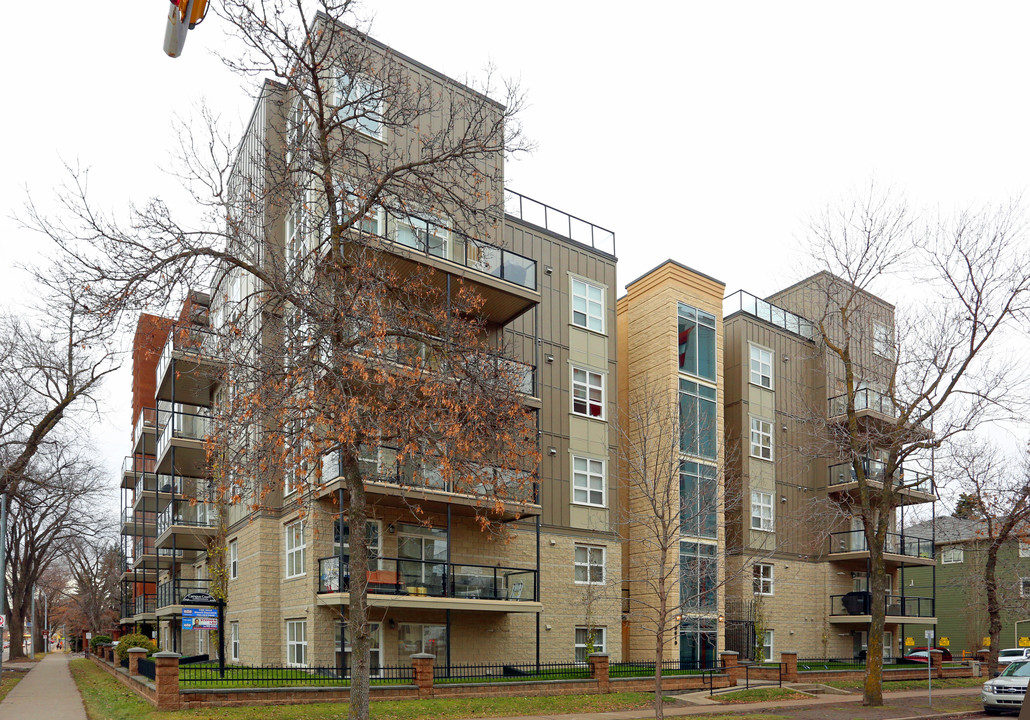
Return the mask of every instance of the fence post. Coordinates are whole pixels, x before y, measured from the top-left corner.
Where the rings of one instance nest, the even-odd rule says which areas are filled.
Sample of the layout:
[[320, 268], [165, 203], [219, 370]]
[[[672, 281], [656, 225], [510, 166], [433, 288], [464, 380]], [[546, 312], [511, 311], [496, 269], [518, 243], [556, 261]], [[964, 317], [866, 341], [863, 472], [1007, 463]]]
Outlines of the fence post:
[[735, 686], [739, 684], [739, 679], [742, 677], [743, 669], [738, 663], [738, 653], [735, 651], [722, 651], [720, 654], [720, 661], [727, 675], [729, 676], [731, 685]]
[[418, 691], [418, 695], [419, 699], [430, 698], [434, 696], [434, 664], [435, 656], [427, 653], [418, 653], [410, 656], [412, 661], [414, 678]]
[[781, 662], [783, 669], [783, 679], [788, 682], [798, 682], [797, 657], [797, 652], [781, 652]]
[[610, 693], [609, 655], [606, 653], [592, 653], [588, 655], [591, 678], [597, 682], [599, 693]]
[[927, 651], [930, 657], [931, 673], [934, 677], [939, 679], [943, 677], [942, 664], [943, 652], [935, 649], [931, 649]]
[[128, 648], [129, 667], [128, 670], [130, 676], [136, 676], [139, 674], [138, 667], [139, 658], [145, 658], [147, 651], [145, 648]]
[[178, 710], [180, 706], [179, 679], [179, 662], [180, 654], [172, 652], [158, 652], [153, 655], [155, 666], [155, 684], [156, 704], [158, 710]]
[[116, 645], [114, 643], [110, 643], [105, 646], [105, 652], [104, 656], [107, 661], [113, 665], [115, 664], [115, 655], [114, 653]]

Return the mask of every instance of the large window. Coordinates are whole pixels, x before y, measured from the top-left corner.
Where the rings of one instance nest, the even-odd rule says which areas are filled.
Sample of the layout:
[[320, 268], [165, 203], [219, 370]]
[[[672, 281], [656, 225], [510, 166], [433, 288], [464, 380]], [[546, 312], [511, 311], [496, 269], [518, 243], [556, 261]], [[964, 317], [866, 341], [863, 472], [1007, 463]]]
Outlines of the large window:
[[237, 540], [231, 540], [228, 545], [229, 569], [229, 575], [230, 579], [238, 579], [238, 544]]
[[714, 460], [717, 455], [717, 418], [716, 389], [681, 378], [679, 382], [680, 404], [679, 412], [680, 428], [680, 448], [683, 453]]
[[773, 380], [772, 363], [772, 359], [773, 355], [771, 351], [751, 344], [750, 349], [750, 383], [766, 388], [771, 389]]
[[716, 321], [715, 316], [684, 304], [679, 303], [678, 331], [679, 365], [680, 371], [711, 381], [716, 380]]
[[575, 627], [575, 662], [587, 662], [589, 653], [602, 653], [606, 652], [606, 628], [602, 627]]
[[286, 578], [302, 576], [305, 572], [305, 561], [306, 551], [303, 522], [299, 521], [290, 524], [285, 527]]
[[755, 563], [753, 566], [753, 593], [759, 595], [766, 595], [770, 596], [774, 594], [774, 565], [767, 563]]
[[[370, 571], [379, 570], [379, 557], [381, 553], [381, 534], [379, 521], [373, 520], [366, 520], [366, 544], [368, 555], [368, 566]], [[342, 554], [345, 560], [349, 559], [350, 551], [350, 530], [348, 521], [343, 522], [342, 531], [339, 519], [334, 521], [333, 554], [339, 556], [341, 540], [343, 545]]]
[[774, 531], [774, 518], [773, 497], [772, 493], [759, 491], [752, 491], [751, 496], [751, 503], [752, 507], [751, 516], [751, 528], [756, 530], [769, 531]]
[[604, 317], [603, 288], [572, 277], [571, 283], [572, 305], [572, 323], [577, 326], [589, 329], [600, 333], [604, 333]]
[[398, 658], [408, 658], [415, 653], [426, 653], [434, 655], [441, 665], [446, 663], [447, 633], [446, 625], [414, 624], [398, 624]]
[[685, 461], [680, 464], [680, 478], [681, 534], [690, 536], [715, 538], [717, 531], [717, 471], [714, 466]]
[[336, 103], [340, 108], [338, 112], [339, 119], [346, 125], [377, 139], [383, 139], [383, 89], [370, 80], [362, 78], [352, 78], [342, 72], [338, 77]]
[[286, 620], [287, 654], [287, 661], [288, 665], [303, 666], [307, 664], [307, 646], [306, 619]]
[[892, 328], [888, 325], [876, 322], [873, 322], [873, 344], [874, 354], [890, 360], [894, 360], [894, 338]]
[[751, 449], [750, 453], [752, 457], [767, 460], [773, 460], [773, 440], [772, 423], [766, 420], [755, 418], [751, 418], [750, 445]]
[[1030, 557], [1030, 541], [1024, 540], [1020, 540], [1018, 547], [1018, 553], [1019, 557]]
[[573, 503], [601, 507], [605, 507], [605, 466], [604, 461], [573, 456]]
[[680, 588], [681, 604], [684, 612], [717, 611], [717, 549], [715, 545], [702, 543], [680, 542]]
[[964, 562], [964, 551], [962, 547], [950, 547], [942, 550], [941, 554], [942, 564], [960, 564]]
[[[336, 621], [335, 626], [335, 642], [336, 664], [337, 669], [346, 675], [353, 666], [352, 659], [352, 649], [350, 635], [346, 622]], [[372, 677], [382, 676], [382, 635], [380, 623], [370, 623], [371, 642], [370, 653], [370, 673]]]
[[584, 369], [572, 367], [573, 413], [600, 419], [604, 418], [604, 374]]
[[240, 647], [239, 622], [233, 621], [235, 622], [230, 622], [230, 659], [233, 661], [239, 661], [240, 655]]
[[605, 583], [605, 547], [582, 545], [576, 544], [574, 548], [574, 579], [577, 584], [594, 584]]

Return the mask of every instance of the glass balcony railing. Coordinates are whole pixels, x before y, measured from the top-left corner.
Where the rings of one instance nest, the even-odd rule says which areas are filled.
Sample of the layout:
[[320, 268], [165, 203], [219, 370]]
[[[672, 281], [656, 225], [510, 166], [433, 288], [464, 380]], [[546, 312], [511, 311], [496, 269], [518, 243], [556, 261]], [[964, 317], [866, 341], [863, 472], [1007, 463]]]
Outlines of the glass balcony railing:
[[[886, 395], [870, 388], [862, 388], [855, 391], [855, 411], [859, 412], [868, 410], [891, 418], [896, 417], [896, 410], [891, 399]], [[847, 395], [844, 394], [829, 398], [828, 403], [829, 407], [828, 412], [831, 418], [843, 416], [847, 414]]]
[[209, 436], [212, 426], [209, 409], [198, 406], [186, 405], [176, 405], [175, 409], [158, 409], [158, 427], [157, 456], [160, 457], [167, 449], [172, 438], [187, 439], [203, 441]]
[[[489, 566], [415, 559], [378, 557], [371, 559], [368, 580], [368, 594], [380, 594], [494, 600], [535, 601], [536, 570], [519, 568]], [[319, 593], [349, 592], [350, 571], [347, 559], [336, 556], [319, 559]]]
[[151, 614], [156, 611], [156, 594], [149, 594], [147, 595], [137, 595], [134, 600], [134, 615]]
[[163, 378], [171, 362], [173, 351], [190, 356], [214, 358], [218, 356], [218, 336], [213, 332], [194, 327], [187, 327], [183, 328], [174, 328], [170, 331], [157, 364], [155, 371], [156, 384], [160, 387]]
[[123, 525], [136, 523], [145, 524], [153, 524], [156, 520], [156, 513], [152, 511], [134, 511], [130, 506], [122, 509], [121, 520]]
[[611, 255], [615, 255], [615, 238], [613, 232], [565, 212], [552, 207], [509, 189], [504, 189], [504, 209], [506, 214], [543, 228], [558, 235]]
[[[934, 617], [935, 611], [935, 598], [886, 595], [884, 599], [886, 616], [923, 618]], [[856, 591], [847, 594], [830, 596], [831, 616], [865, 616], [871, 614], [871, 594], [867, 592]]]
[[139, 414], [134, 428], [133, 437], [133, 441], [134, 445], [138, 443], [141, 436], [146, 429], [152, 429], [156, 428], [156, 423], [157, 415], [156, 408], [143, 408]]
[[126, 456], [123, 461], [123, 473], [127, 475], [142, 472], [154, 472], [156, 457], [147, 455]]
[[193, 592], [208, 592], [210, 588], [210, 579], [176, 579], [158, 584], [156, 598], [156, 607], [161, 608], [172, 605], [182, 604], [182, 598], [186, 595]]
[[725, 318], [737, 312], [742, 312], [767, 322], [775, 326], [810, 340], [814, 340], [817, 335], [817, 330], [814, 324], [808, 320], [744, 291], [740, 290], [725, 297], [723, 311]]
[[[912, 470], [901, 468], [893, 473], [893, 483], [897, 486], [903, 486], [907, 490], [930, 494], [934, 494], [934, 484], [932, 476]], [[857, 476], [851, 463], [841, 463], [830, 467], [828, 482], [830, 486], [857, 482]], [[883, 462], [867, 458], [862, 458], [862, 465], [866, 479], [875, 482], [884, 482], [885, 466]]]
[[218, 516], [217, 509], [213, 504], [202, 502], [195, 502], [185, 499], [175, 499], [167, 505], [157, 518], [157, 535], [161, 535], [174, 525], [198, 528], [216, 527]]
[[[894, 533], [887, 533], [884, 551], [891, 554], [900, 555], [916, 558], [934, 558], [933, 542], [931, 540]], [[829, 540], [829, 554], [834, 554], [869, 551], [864, 530], [855, 530], [842, 532], [832, 533]]]

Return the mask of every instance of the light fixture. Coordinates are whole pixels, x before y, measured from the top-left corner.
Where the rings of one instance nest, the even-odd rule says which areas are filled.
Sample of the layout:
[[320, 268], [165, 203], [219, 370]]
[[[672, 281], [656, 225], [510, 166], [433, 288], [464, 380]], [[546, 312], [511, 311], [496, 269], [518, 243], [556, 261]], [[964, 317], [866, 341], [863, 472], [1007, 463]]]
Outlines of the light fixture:
[[723, 614], [719, 614], [717, 619], [719, 623], [721, 623], [725, 621], [725, 617]]
[[557, 449], [553, 446], [549, 446], [548, 453], [551, 457], [557, 455]]
[[556, 544], [556, 540], [554, 539], [550, 539], [550, 544], [551, 546], [555, 546]]
[[786, 496], [781, 496], [781, 503], [786, 503], [787, 501], [787, 500]]
[[396, 628], [396, 623], [394, 619], [390, 618], [388, 622], [388, 626], [391, 630]]
[[395, 532], [395, 527], [392, 523], [388, 525], [387, 529], [389, 534], [394, 534]]
[[549, 276], [552, 275], [553, 271], [553, 267], [551, 266], [545, 266], [544, 273]]
[[545, 356], [545, 359], [547, 363], [553, 363], [555, 358], [554, 359], [554, 355], [549, 354]]
[[546, 624], [545, 626], [545, 630], [549, 631], [553, 628], [552, 627], [550, 624]]

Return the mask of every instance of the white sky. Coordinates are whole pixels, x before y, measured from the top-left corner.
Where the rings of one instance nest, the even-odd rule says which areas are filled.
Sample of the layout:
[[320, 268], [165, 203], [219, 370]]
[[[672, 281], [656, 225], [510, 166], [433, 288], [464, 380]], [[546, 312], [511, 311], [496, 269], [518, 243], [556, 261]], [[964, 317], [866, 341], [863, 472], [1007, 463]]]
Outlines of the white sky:
[[[519, 78], [531, 102], [522, 120], [537, 152], [508, 165], [507, 186], [616, 232], [620, 287], [670, 257], [724, 281], [729, 291], [742, 287], [762, 296], [797, 279], [807, 267], [796, 245], [811, 211], [872, 178], [904, 191], [914, 203], [952, 208], [982, 201], [999, 201], [1024, 192], [1030, 159], [1028, 72], [1030, 4], [935, 2], [551, 2], [486, 3], [481, 0], [423, 1], [368, 3], [373, 37], [450, 76], [478, 75], [489, 61], [503, 74]], [[46, 202], [61, 175], [61, 160], [91, 166], [97, 201], [113, 210], [167, 190], [169, 179], [159, 171], [174, 140], [173, 114], [187, 114], [201, 96], [232, 118], [247, 118], [253, 103], [210, 53], [222, 39], [215, 17], [189, 35], [183, 58], [168, 59], [161, 50], [167, 2], [148, 0], [103, 5], [62, 0], [50, 3], [15, 3], [7, 7], [0, 57], [11, 78], [0, 127], [6, 141], [0, 166], [4, 212], [0, 218], [0, 305], [17, 306], [32, 294], [15, 262], [32, 260], [41, 241], [11, 219], [29, 190]], [[96, 431], [99, 448], [115, 474], [130, 438], [128, 375], [110, 385], [106, 414]]]

